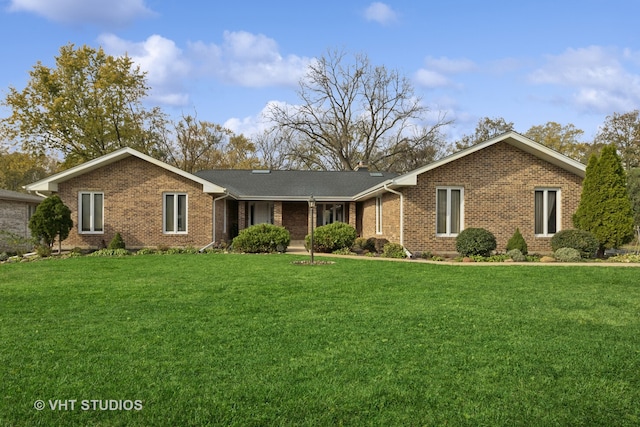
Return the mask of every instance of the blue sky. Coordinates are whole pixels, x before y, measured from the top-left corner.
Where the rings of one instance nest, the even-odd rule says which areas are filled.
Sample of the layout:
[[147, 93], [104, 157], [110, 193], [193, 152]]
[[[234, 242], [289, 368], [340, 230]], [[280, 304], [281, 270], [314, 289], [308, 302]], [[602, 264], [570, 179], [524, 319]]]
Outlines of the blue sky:
[[[265, 126], [260, 113], [272, 102], [297, 103], [296, 88], [308, 62], [334, 48], [368, 55], [372, 63], [396, 70], [411, 79], [418, 95], [435, 116], [442, 111], [456, 123], [449, 131], [450, 140], [473, 131], [480, 117], [501, 117], [514, 123], [517, 131], [524, 133], [532, 126], [554, 121], [564, 125], [571, 123], [585, 132], [583, 140], [590, 141], [607, 116], [640, 108], [640, 35], [637, 20], [640, 15], [640, 0], [437, 1], [277, 1], [45, 0], [0, 0], [0, 57], [0, 96], [4, 97], [8, 87], [24, 88], [30, 70], [38, 61], [52, 66], [61, 46], [71, 43], [103, 48], [112, 55], [129, 54], [147, 73], [152, 90], [148, 104], [160, 106], [172, 116], [197, 112], [198, 118], [222, 124], [239, 133], [250, 135]], [[9, 115], [7, 110], [0, 109], [1, 116]]]

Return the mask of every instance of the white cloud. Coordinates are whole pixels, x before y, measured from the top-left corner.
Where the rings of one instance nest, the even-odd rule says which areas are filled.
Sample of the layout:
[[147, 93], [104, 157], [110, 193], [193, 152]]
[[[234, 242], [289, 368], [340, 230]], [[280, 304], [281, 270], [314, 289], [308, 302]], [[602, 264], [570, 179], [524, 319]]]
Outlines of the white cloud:
[[208, 44], [201, 42], [190, 43], [189, 48], [194, 63], [198, 63], [201, 73], [215, 76], [229, 83], [249, 87], [260, 87], [276, 85], [295, 86], [304, 75], [312, 59], [293, 55], [284, 57], [280, 54], [277, 43], [272, 39], [260, 34], [254, 34], [242, 31], [238, 32], [224, 31], [222, 45]]
[[396, 22], [398, 18], [397, 13], [384, 3], [380, 2], [374, 2], [367, 7], [364, 12], [364, 16], [367, 21], [372, 21], [377, 22], [383, 25], [387, 25]]
[[546, 64], [536, 70], [529, 75], [529, 79], [532, 83], [542, 85], [553, 85], [566, 88], [571, 91], [571, 95], [562, 98], [565, 103], [570, 103], [584, 111], [603, 113], [622, 112], [635, 109], [640, 101], [640, 71], [637, 67], [639, 55], [628, 50], [621, 51], [597, 46], [591, 46], [586, 48], [574, 49], [569, 49], [560, 55], [548, 56]]
[[477, 66], [473, 61], [466, 59], [452, 59], [444, 57], [437, 58], [427, 57], [425, 60], [425, 67], [418, 70], [414, 77], [417, 84], [428, 88], [447, 87], [460, 87], [448, 75], [452, 75], [472, 72], [476, 70]]
[[133, 42], [124, 40], [112, 34], [103, 34], [99, 40], [106, 52], [115, 56], [127, 54], [147, 75], [147, 81], [151, 89], [150, 98], [167, 105], [182, 106], [188, 104], [189, 98], [183, 84], [184, 80], [189, 76], [191, 69], [190, 63], [185, 59], [181, 49], [177, 47], [173, 41], [158, 35], [153, 35], [141, 42]]
[[11, 0], [9, 10], [15, 12], [31, 12], [56, 22], [68, 24], [84, 24], [88, 23], [108, 27], [114, 26], [118, 27], [126, 25], [138, 18], [148, 17], [156, 14], [145, 5], [145, 0], [55, 0]]

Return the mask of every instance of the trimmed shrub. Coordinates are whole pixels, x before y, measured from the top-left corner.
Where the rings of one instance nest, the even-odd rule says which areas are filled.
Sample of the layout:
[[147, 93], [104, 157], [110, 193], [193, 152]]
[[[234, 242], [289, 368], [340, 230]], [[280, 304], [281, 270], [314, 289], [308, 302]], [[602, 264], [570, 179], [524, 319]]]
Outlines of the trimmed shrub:
[[125, 249], [125, 243], [121, 236], [119, 232], [117, 232], [107, 247], [107, 249]]
[[557, 249], [554, 253], [554, 257], [557, 261], [562, 262], [573, 262], [582, 261], [581, 252], [573, 248], [565, 247]]
[[404, 249], [402, 245], [395, 243], [386, 243], [383, 248], [382, 257], [391, 258], [405, 258], [406, 254]]
[[375, 242], [376, 238], [366, 238], [360, 237], [355, 240], [354, 247], [362, 251], [374, 252], [376, 251]]
[[377, 253], [383, 253], [384, 249], [384, 246], [389, 243], [390, 243], [388, 239], [382, 238], [370, 238], [373, 240], [373, 244], [374, 248]]
[[521, 250], [516, 248], [517, 249], [512, 249], [508, 251], [507, 251], [506, 255], [510, 257], [514, 262], [522, 262], [527, 261], [527, 257], [523, 254]]
[[517, 227], [514, 234], [509, 240], [506, 247], [506, 251], [508, 252], [513, 249], [518, 249], [522, 255], [527, 255], [528, 251], [526, 242], [519, 230]]
[[496, 249], [497, 245], [495, 236], [488, 230], [481, 228], [467, 228], [459, 233], [456, 239], [456, 250], [460, 255], [465, 256], [479, 255], [482, 256], [489, 256], [491, 252]]
[[599, 247], [599, 243], [596, 237], [588, 231], [575, 229], [568, 229], [557, 232], [551, 239], [551, 247], [554, 252], [561, 248], [572, 248], [578, 250], [582, 258], [590, 258], [594, 257]]
[[[336, 222], [334, 223], [319, 227], [314, 230], [314, 251], [328, 253], [345, 248], [350, 248], [354, 245], [357, 235], [355, 228], [343, 222]], [[311, 235], [307, 235], [305, 238], [305, 246], [308, 250], [310, 247], [310, 243]]]
[[262, 253], [285, 252], [290, 242], [290, 232], [283, 227], [270, 224], [257, 224], [242, 230], [233, 240], [232, 244], [234, 251], [238, 252], [257, 253]]

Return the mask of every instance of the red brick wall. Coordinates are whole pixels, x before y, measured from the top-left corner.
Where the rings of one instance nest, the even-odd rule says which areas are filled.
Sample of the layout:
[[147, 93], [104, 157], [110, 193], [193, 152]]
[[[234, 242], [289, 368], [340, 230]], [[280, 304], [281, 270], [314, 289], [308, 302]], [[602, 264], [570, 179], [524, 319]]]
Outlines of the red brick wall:
[[286, 228], [290, 233], [291, 240], [303, 240], [308, 232], [308, 217], [309, 209], [308, 202], [282, 202], [282, 226]]
[[435, 237], [436, 212], [436, 186], [460, 186], [464, 188], [464, 228], [477, 227], [488, 229], [497, 237], [498, 250], [504, 251], [508, 240], [518, 227], [526, 241], [530, 252], [550, 252], [550, 237], [534, 237], [534, 193], [536, 188], [548, 187], [559, 188], [561, 192], [560, 200], [561, 218], [559, 229], [573, 228], [571, 218], [579, 203], [582, 179], [575, 175], [512, 146], [503, 141], [418, 176], [418, 186], [404, 188], [405, 202], [404, 210], [405, 222], [404, 244], [411, 251], [455, 252], [455, 237]]
[[383, 199], [382, 218], [382, 234], [376, 234], [376, 206], [375, 197], [371, 199], [367, 200], [363, 203], [362, 217], [363, 215], [361, 237], [368, 238], [372, 237], [381, 238], [385, 238], [389, 241], [399, 243], [400, 239], [400, 196], [387, 192], [382, 194]]
[[[67, 206], [71, 209], [74, 226], [69, 236], [63, 243], [64, 247], [98, 248], [103, 240], [107, 245], [116, 233], [120, 233], [128, 248], [153, 247], [164, 245], [171, 247], [194, 246], [199, 248], [211, 242], [212, 238], [212, 196], [202, 192], [202, 185], [135, 157], [127, 158], [59, 184], [59, 195]], [[80, 191], [104, 192], [104, 234], [78, 234], [78, 195]], [[187, 234], [163, 234], [163, 192], [176, 192], [187, 193], [188, 205]], [[221, 215], [223, 201], [218, 201], [216, 207]], [[218, 236], [223, 231], [219, 229]]]

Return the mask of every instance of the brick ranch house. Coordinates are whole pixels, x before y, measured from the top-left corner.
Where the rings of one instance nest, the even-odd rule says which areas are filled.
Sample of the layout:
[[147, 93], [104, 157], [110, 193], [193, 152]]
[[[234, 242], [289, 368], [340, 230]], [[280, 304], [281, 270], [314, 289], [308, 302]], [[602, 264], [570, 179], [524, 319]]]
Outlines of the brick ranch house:
[[[564, 228], [571, 228], [571, 217], [578, 205], [586, 166], [514, 132], [509, 132], [402, 175], [367, 170], [326, 172], [310, 171], [283, 171], [211, 170], [190, 174], [129, 148], [124, 148], [29, 185], [25, 189], [40, 194], [57, 193], [72, 211], [75, 227], [63, 244], [67, 247], [95, 248], [110, 241], [118, 231], [129, 248], [164, 246], [192, 246], [203, 248], [215, 242], [230, 241], [241, 230], [253, 224], [270, 223], [283, 226], [290, 231], [292, 240], [302, 240], [309, 231], [312, 223], [318, 226], [337, 221], [349, 223], [356, 228], [359, 236], [384, 238], [402, 245], [409, 251], [455, 252], [455, 236], [466, 227], [483, 227], [496, 234], [498, 249], [502, 249], [518, 227], [532, 252], [549, 252], [552, 234]], [[312, 216], [307, 202], [312, 194], [318, 204]]]

